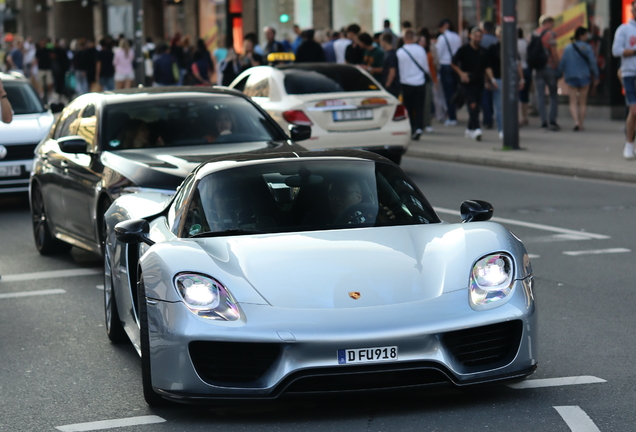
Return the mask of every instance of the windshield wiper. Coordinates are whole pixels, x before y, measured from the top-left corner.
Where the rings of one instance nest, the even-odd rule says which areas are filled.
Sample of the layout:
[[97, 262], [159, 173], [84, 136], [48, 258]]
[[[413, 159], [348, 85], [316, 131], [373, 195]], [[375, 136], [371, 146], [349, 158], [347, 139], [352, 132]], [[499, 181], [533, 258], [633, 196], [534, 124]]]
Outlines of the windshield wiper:
[[240, 235], [263, 234], [266, 232], [262, 231], [255, 230], [233, 229], [229, 229], [222, 231], [212, 231], [200, 233], [190, 236], [189, 238], [217, 237], [222, 236]]

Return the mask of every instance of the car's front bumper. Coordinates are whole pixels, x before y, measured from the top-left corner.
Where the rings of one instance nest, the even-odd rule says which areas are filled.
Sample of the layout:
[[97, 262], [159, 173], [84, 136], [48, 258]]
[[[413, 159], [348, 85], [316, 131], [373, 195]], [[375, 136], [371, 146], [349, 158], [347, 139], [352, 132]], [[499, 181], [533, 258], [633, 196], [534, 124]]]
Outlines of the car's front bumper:
[[[284, 309], [261, 305], [241, 304], [243, 319], [232, 323], [211, 321], [195, 316], [181, 303], [169, 303], [149, 299], [148, 310], [152, 377], [153, 387], [164, 396], [185, 401], [212, 399], [269, 399], [288, 393], [303, 393], [381, 389], [445, 383], [461, 386], [496, 382], [509, 379], [519, 379], [532, 373], [536, 367], [536, 315], [529, 282], [517, 281], [510, 301], [498, 308], [480, 312], [472, 310], [468, 304], [467, 290], [458, 290], [427, 301], [371, 308], [306, 310]], [[398, 346], [399, 361], [349, 365], [338, 364], [337, 353], [340, 349]], [[462, 353], [465, 347], [458, 347], [455, 336], [477, 343], [476, 349], [490, 348], [492, 331], [507, 340], [498, 348], [500, 356], [491, 361], [478, 358], [473, 364]], [[195, 345], [206, 346], [205, 353], [191, 349]], [[201, 365], [206, 357], [214, 364]], [[239, 356], [232, 361], [228, 356]]]
[[[29, 188], [30, 175], [33, 164], [33, 159], [29, 159], [27, 160], [22, 160], [0, 161], [0, 167], [15, 167], [20, 167], [20, 174], [16, 176], [0, 176], [0, 193], [28, 192]], [[4, 168], [0, 168], [3, 172]]]

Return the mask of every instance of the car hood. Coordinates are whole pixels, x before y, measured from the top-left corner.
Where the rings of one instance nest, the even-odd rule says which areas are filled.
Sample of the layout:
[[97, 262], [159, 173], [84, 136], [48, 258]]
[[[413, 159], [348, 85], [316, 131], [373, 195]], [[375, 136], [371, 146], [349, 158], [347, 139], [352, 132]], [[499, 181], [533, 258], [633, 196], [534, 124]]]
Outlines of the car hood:
[[[467, 288], [470, 271], [475, 261], [487, 253], [511, 249], [513, 257], [524, 255], [523, 245], [503, 227], [494, 222], [466, 224], [443, 224], [338, 230], [224, 238], [196, 239], [221, 270], [245, 279], [271, 306], [285, 308], [338, 308], [367, 307], [412, 302], [434, 298], [444, 293]], [[359, 300], [352, 299], [356, 292], [360, 294]]]
[[215, 156], [238, 152], [273, 151], [273, 144], [266, 142], [252, 142], [250, 143], [205, 145], [200, 146], [155, 148], [151, 149], [134, 149], [111, 152], [103, 152], [101, 158], [103, 165], [125, 176], [138, 186], [146, 188], [169, 189], [176, 189], [193, 169], [201, 163], [211, 159]]
[[54, 119], [51, 113], [46, 112], [44, 113], [30, 114], [14, 115], [12, 122], [8, 124], [0, 122], [0, 144], [17, 144], [36, 143], [40, 142], [49, 131]]

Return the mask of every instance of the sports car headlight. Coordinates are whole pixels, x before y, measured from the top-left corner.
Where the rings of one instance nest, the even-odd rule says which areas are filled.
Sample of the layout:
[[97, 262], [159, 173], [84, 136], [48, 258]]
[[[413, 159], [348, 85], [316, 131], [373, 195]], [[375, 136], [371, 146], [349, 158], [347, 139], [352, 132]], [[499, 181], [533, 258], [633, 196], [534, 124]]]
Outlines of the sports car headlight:
[[186, 305], [191, 311], [200, 317], [217, 320], [233, 321], [238, 319], [240, 315], [239, 309], [237, 303], [233, 298], [229, 291], [219, 282], [211, 277], [196, 273], [191, 273], [180, 273], [175, 277], [174, 284], [179, 294]]
[[508, 255], [503, 253], [497, 253], [485, 256], [476, 262], [472, 270], [469, 283], [470, 297], [471, 305], [480, 308], [502, 300], [508, 296], [512, 290], [514, 273], [514, 266], [512, 258]]

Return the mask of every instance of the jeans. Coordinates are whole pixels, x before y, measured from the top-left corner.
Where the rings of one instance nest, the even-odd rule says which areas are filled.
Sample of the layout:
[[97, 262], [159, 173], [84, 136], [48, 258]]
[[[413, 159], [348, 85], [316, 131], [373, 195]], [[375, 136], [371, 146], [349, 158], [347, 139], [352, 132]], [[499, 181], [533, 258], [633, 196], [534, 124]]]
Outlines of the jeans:
[[497, 126], [498, 132], [503, 132], [502, 115], [502, 79], [496, 79], [496, 81], [498, 88], [492, 90], [492, 96]]
[[89, 90], [87, 76], [85, 71], [77, 71], [75, 72], [76, 76], [76, 89], [75, 89], [78, 96], [83, 94], [88, 93]]
[[455, 105], [451, 102], [452, 98], [455, 93], [457, 88], [457, 84], [456, 75], [454, 71], [450, 65], [441, 65], [440, 70], [440, 79], [442, 88], [446, 102], [449, 120], [456, 120], [456, 109]]
[[465, 101], [469, 114], [468, 130], [474, 130], [480, 128], [479, 118], [482, 96], [484, 89], [483, 85], [464, 85]]
[[425, 85], [417, 86], [411, 86], [402, 84], [403, 104], [407, 110], [411, 127], [411, 133], [414, 133], [418, 129], [423, 130], [425, 95]]
[[110, 77], [101, 77], [99, 78], [99, 82], [103, 89], [103, 91], [110, 91], [114, 90], [115, 87], [114, 82], [114, 76]]
[[483, 114], [483, 124], [488, 127], [492, 127], [493, 123], [493, 92], [488, 89], [484, 89], [481, 102]]
[[554, 124], [556, 123], [558, 108], [557, 81], [556, 70], [549, 67], [535, 70], [534, 74], [535, 86], [537, 93], [537, 101], [538, 109], [541, 119], [543, 125], [547, 125], [548, 121], [548, 116], [546, 112], [545, 97], [545, 88], [548, 87], [550, 98], [549, 123]]

